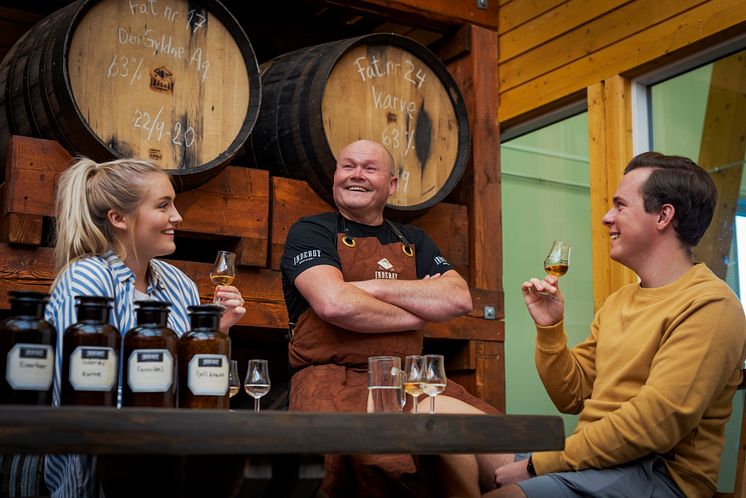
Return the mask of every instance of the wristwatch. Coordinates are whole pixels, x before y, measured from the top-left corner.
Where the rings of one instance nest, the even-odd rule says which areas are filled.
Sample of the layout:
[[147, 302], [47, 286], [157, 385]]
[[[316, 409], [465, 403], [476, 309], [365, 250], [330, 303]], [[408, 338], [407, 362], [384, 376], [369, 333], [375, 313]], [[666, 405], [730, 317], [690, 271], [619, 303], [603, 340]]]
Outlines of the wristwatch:
[[527, 463], [527, 473], [528, 473], [530, 477], [536, 477], [537, 475], [533, 464], [532, 457], [533, 456], [529, 456]]

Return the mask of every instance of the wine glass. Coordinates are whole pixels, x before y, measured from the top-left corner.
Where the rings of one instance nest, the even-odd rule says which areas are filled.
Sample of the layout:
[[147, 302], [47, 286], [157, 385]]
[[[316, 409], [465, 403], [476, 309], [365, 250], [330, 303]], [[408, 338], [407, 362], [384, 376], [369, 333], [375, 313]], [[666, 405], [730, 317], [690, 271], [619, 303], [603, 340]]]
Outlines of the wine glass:
[[425, 374], [422, 386], [423, 392], [430, 397], [430, 414], [435, 414], [435, 396], [441, 393], [445, 390], [447, 380], [444, 365], [444, 357], [441, 355], [425, 355]]
[[423, 383], [425, 375], [425, 360], [424, 356], [418, 355], [405, 356], [405, 364], [404, 369], [405, 379], [404, 386], [405, 392], [413, 398], [413, 413], [418, 413], [418, 397], [423, 394]]
[[[235, 263], [235, 254], [227, 251], [218, 251], [215, 261], [212, 267], [211, 267], [209, 275], [211, 280], [216, 286], [223, 285], [231, 285], [236, 276]], [[219, 304], [219, 300], [217, 299], [214, 301]]]
[[254, 412], [260, 412], [260, 404], [259, 399], [270, 391], [270, 381], [268, 369], [268, 364], [267, 360], [257, 359], [253, 359], [248, 361], [248, 368], [246, 377], [244, 383], [244, 388], [247, 393], [254, 398]]
[[241, 383], [238, 372], [237, 361], [235, 360], [231, 360], [231, 366], [229, 376], [229, 397], [231, 398], [235, 396], [240, 390]]
[[571, 250], [571, 245], [563, 241], [555, 240], [544, 261], [544, 268], [547, 274], [557, 277], [560, 277], [568, 271], [569, 267], [570, 254]]

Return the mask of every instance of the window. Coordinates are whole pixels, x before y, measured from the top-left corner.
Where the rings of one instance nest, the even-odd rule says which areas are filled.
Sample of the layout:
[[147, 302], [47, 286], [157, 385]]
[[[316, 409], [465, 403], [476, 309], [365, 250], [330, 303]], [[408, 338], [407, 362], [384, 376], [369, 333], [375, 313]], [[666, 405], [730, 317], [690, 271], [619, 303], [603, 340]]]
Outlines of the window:
[[[572, 345], [587, 337], [593, 316], [592, 268], [591, 259], [591, 223], [601, 223], [590, 219], [590, 203], [587, 113], [583, 112], [504, 142], [501, 147], [503, 242], [503, 285], [505, 292], [506, 326], [506, 403], [508, 411], [514, 413], [557, 414], [556, 410], [543, 387], [534, 366], [535, 327], [526, 309], [520, 290], [521, 283], [532, 276], [544, 278], [543, 261], [555, 238], [572, 244], [569, 272], [559, 282], [566, 297], [566, 328]], [[577, 417], [564, 415], [565, 429], [569, 434], [574, 429]]]

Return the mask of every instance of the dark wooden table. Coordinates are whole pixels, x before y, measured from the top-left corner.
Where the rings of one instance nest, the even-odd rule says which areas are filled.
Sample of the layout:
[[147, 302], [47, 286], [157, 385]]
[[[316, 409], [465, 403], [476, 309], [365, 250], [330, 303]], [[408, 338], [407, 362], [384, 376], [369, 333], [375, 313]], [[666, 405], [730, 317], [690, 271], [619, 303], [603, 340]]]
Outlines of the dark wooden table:
[[564, 432], [561, 418], [552, 416], [522, 416], [398, 414], [268, 412], [199, 410], [68, 407], [61, 408], [8, 406], [0, 408], [0, 453], [81, 453], [99, 455], [99, 468], [108, 498], [119, 496], [313, 496], [323, 475], [323, 454], [391, 453], [432, 454], [455, 453], [494, 453], [562, 449], [564, 444]]

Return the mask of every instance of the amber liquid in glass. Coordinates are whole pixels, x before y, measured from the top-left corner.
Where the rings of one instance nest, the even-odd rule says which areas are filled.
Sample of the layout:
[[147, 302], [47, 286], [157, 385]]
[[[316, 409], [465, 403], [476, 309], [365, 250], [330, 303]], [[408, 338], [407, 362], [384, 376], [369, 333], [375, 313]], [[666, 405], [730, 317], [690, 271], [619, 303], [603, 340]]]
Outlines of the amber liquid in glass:
[[550, 275], [558, 277], [562, 276], [567, 273], [569, 265], [567, 264], [554, 264], [545, 266], [545, 272]]
[[225, 275], [211, 275], [210, 278], [212, 282], [216, 285], [225, 285], [223, 286], [231, 285], [234, 280], [235, 276]]
[[423, 383], [419, 382], [404, 382], [404, 388], [407, 394], [411, 396], [416, 398], [424, 393], [423, 387]]

